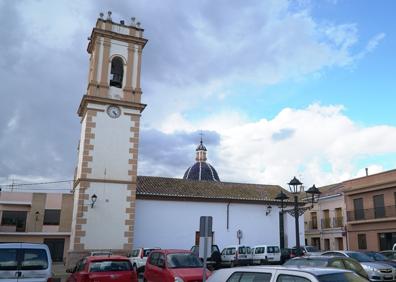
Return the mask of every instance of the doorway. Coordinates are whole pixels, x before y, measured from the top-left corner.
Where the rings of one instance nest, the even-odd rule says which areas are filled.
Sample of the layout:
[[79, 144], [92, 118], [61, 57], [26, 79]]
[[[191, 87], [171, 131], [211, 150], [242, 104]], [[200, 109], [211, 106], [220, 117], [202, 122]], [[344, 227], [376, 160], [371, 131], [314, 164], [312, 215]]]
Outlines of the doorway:
[[44, 238], [44, 245], [45, 243], [48, 247], [50, 251], [52, 259], [52, 261], [57, 262], [61, 262], [63, 261], [64, 249], [65, 238], [58, 239], [48, 238]]

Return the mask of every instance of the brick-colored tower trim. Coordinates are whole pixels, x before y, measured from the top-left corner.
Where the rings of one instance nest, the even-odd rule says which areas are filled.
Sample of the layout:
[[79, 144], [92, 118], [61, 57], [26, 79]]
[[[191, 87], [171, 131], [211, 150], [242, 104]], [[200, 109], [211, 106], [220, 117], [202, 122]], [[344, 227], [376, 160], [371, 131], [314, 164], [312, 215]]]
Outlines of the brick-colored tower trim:
[[[80, 181], [78, 188], [75, 192], [78, 198], [77, 200], [78, 204], [76, 216], [76, 222], [74, 238], [74, 243], [73, 250], [80, 251], [85, 249], [84, 245], [80, 239], [86, 235], [86, 230], [83, 228], [87, 221], [85, 214], [88, 209], [86, 202], [89, 201], [89, 195], [86, 190], [90, 187], [90, 183], [86, 181]], [[93, 161], [92, 153], [94, 146], [91, 141], [96, 137], [92, 130], [97, 126], [93, 119], [97, 116], [97, 111], [93, 109], [87, 109], [86, 113], [85, 122], [84, 144], [80, 145], [80, 149], [82, 149], [83, 154], [81, 166], [81, 175], [78, 177], [81, 179], [86, 179], [92, 173], [92, 168], [88, 165]]]
[[132, 183], [127, 185], [128, 194], [127, 199], [128, 205], [126, 209], [127, 219], [125, 220], [126, 230], [124, 234], [125, 238], [127, 238], [127, 243], [123, 245], [125, 250], [131, 250], [133, 247], [134, 232], [135, 214], [136, 192], [137, 171], [138, 155], [139, 133], [140, 119], [140, 115], [131, 114], [130, 117], [132, 125], [130, 129], [132, 137], [130, 139], [131, 146], [129, 150], [130, 156], [129, 162], [130, 170], [128, 170], [128, 174], [131, 178]]

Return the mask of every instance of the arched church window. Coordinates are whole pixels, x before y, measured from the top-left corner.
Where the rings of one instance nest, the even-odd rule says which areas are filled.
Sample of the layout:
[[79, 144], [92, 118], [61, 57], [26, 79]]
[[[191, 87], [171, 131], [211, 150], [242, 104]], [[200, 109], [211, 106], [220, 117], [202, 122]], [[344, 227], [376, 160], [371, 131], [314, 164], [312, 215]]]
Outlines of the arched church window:
[[110, 86], [115, 86], [113, 87], [121, 88], [122, 87], [123, 73], [123, 60], [119, 57], [114, 57], [111, 62], [110, 84]]

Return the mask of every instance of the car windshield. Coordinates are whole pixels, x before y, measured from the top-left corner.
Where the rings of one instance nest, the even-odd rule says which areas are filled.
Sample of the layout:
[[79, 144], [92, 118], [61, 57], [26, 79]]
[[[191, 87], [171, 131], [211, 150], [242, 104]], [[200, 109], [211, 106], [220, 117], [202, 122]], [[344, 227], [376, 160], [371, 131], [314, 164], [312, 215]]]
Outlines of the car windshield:
[[138, 257], [139, 253], [139, 249], [135, 249], [134, 251], [133, 249], [131, 256], [134, 257]]
[[279, 253], [280, 251], [279, 247], [275, 246], [268, 246], [267, 248], [267, 252], [270, 253]]
[[334, 273], [330, 274], [320, 275], [317, 277], [319, 282], [335, 282], [333, 281], [342, 282], [367, 282], [368, 280], [354, 273], [350, 272], [345, 272], [343, 273]]
[[167, 263], [169, 268], [199, 268], [203, 267], [202, 263], [197, 257], [190, 253], [177, 253], [173, 254], [168, 254], [167, 257]]
[[129, 260], [124, 260], [126, 261], [120, 260], [107, 260], [103, 261], [95, 261], [91, 263], [89, 268], [89, 272], [104, 272], [123, 271], [128, 271], [132, 270], [132, 266]]
[[309, 252], [319, 252], [319, 250], [315, 247], [311, 246], [307, 246], [305, 247], [308, 253]]
[[367, 255], [362, 253], [356, 252], [357, 253], [353, 252], [350, 252], [352, 253], [347, 253], [348, 256], [360, 262], [372, 262], [375, 260], [371, 258]]
[[144, 257], [146, 257], [154, 250], [156, 249], [144, 249], [143, 254]]
[[285, 266], [303, 266], [320, 267], [326, 267], [327, 265], [327, 260], [321, 259], [292, 259], [283, 264]]
[[389, 261], [390, 259], [382, 254], [378, 253], [373, 253], [372, 252], [373, 256], [372, 258], [373, 258], [377, 261]]

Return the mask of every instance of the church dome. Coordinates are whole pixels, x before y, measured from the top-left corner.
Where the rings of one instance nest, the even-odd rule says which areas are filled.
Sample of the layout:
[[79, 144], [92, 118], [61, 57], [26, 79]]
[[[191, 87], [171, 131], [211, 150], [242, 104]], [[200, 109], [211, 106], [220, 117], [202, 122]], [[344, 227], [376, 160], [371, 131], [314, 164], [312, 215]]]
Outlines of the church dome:
[[207, 152], [207, 148], [203, 145], [202, 138], [196, 150], [196, 163], [187, 169], [183, 177], [183, 179], [191, 180], [195, 180], [216, 181], [220, 181], [217, 171], [215, 170], [213, 166], [206, 162], [207, 158], [206, 156]]
[[220, 181], [218, 174], [214, 167], [209, 164], [205, 162], [196, 162], [195, 164], [187, 169], [184, 175], [183, 179], [194, 180], [215, 181]]

